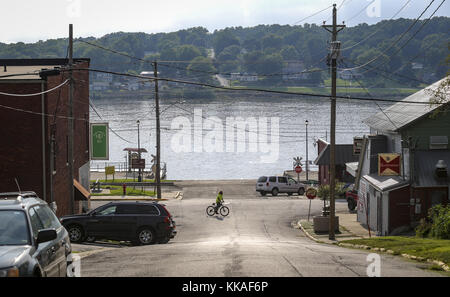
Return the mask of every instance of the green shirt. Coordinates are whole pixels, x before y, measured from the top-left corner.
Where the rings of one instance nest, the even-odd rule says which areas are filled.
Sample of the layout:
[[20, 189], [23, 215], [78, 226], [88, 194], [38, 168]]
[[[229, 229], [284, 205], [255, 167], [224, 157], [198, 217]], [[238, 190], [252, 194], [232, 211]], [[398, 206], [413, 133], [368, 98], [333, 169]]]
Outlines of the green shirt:
[[218, 204], [223, 202], [223, 194], [218, 194], [217, 198], [216, 199], [216, 203]]

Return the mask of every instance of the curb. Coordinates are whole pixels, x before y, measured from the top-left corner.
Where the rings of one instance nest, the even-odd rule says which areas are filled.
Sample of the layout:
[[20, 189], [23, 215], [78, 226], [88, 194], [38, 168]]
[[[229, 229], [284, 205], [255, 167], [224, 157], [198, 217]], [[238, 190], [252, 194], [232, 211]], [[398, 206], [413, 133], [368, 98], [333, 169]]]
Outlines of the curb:
[[77, 253], [73, 253], [71, 254], [76, 255], [80, 257], [80, 259], [82, 259], [95, 254], [106, 251], [114, 250], [116, 248], [101, 248], [103, 249], [99, 249], [90, 251], [81, 252]]
[[382, 248], [373, 248], [369, 246], [365, 245], [358, 245], [347, 243], [342, 243], [338, 242], [334, 243], [329, 243], [318, 240], [306, 231], [298, 220], [298, 225], [300, 229], [304, 232], [307, 237], [314, 241], [318, 243], [322, 243], [336, 245], [341, 247], [361, 249], [387, 253], [391, 255], [399, 255], [403, 257], [411, 260], [415, 260], [421, 262], [426, 262], [435, 264], [441, 267], [445, 271], [450, 272], [450, 267], [443, 262], [431, 259], [421, 257], [407, 254], [397, 254], [393, 251], [388, 249]]

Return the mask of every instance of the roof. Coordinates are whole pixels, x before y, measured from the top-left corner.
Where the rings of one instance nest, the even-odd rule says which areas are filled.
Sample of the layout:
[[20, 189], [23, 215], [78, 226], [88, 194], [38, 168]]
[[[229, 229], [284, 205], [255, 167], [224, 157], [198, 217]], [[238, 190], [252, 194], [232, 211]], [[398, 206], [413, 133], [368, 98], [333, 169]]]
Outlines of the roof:
[[437, 89], [440, 84], [447, 78], [445, 78], [403, 99], [386, 109], [363, 121], [365, 123], [371, 128], [379, 131], [390, 132], [397, 131], [412, 123], [438, 108], [439, 105], [401, 103], [403, 101], [410, 101], [424, 103], [428, 103], [434, 96], [432, 91]]
[[[41, 77], [39, 75], [39, 71], [43, 69], [52, 69], [58, 66], [63, 66], [68, 65], [69, 61], [68, 59], [0, 59], [0, 76], [12, 75], [21, 74], [31, 74], [35, 73], [35, 75], [28, 75], [5, 77], [0, 77], [0, 80], [41, 80]], [[74, 63], [81, 62], [86, 62], [90, 63], [90, 59], [84, 58], [74, 59]]]
[[363, 178], [379, 191], [383, 192], [390, 191], [409, 185], [409, 181], [407, 180], [403, 180], [402, 177], [398, 176], [379, 176], [375, 173], [376, 174], [364, 175]]
[[[355, 162], [359, 160], [359, 156], [353, 154], [353, 144], [335, 144], [335, 164], [340, 165], [344, 165], [349, 162]], [[318, 156], [314, 162], [317, 165], [330, 165], [330, 144], [327, 145]]]
[[140, 152], [148, 153], [146, 152], [148, 152], [145, 148], [141, 148], [138, 150], [138, 148], [126, 148], [122, 150], [124, 151], [135, 152], [139, 152], [139, 151], [140, 149]]
[[86, 200], [90, 198], [91, 194], [75, 179], [73, 179], [73, 182], [75, 189], [82, 195], [74, 198], [78, 198], [78, 200]]
[[[41, 199], [37, 196], [35, 192], [28, 191], [24, 192], [14, 192], [0, 193], [0, 208], [7, 209], [11, 209], [11, 207], [13, 207], [17, 209], [22, 209], [27, 206], [25, 205], [30, 205], [46, 203], [46, 202]], [[23, 198], [20, 200], [16, 199], [19, 195]]]
[[353, 176], [356, 177], [357, 169], [358, 171], [359, 162], [349, 162], [345, 164], [346, 166], [346, 171]]
[[[450, 150], [437, 150], [435, 151], [416, 151], [414, 155], [415, 161], [415, 186], [420, 187], [433, 187], [450, 186]], [[439, 160], [443, 160], [447, 165], [447, 178], [440, 178], [436, 177], [435, 172], [435, 167]]]
[[[48, 65], [55, 66], [68, 65], [69, 61], [69, 59], [57, 58], [53, 58], [55, 59], [0, 59], [0, 66], [44, 66]], [[90, 58], [75, 58], [73, 59], [74, 63], [81, 62], [90, 62]]]

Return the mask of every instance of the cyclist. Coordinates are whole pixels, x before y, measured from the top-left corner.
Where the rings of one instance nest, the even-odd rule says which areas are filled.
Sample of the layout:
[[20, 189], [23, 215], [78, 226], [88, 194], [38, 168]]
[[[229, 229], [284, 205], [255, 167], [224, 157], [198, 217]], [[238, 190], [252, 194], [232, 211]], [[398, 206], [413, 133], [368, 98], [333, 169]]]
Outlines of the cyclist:
[[224, 200], [223, 197], [223, 191], [219, 191], [218, 195], [216, 199], [216, 203], [215, 212], [217, 214], [219, 209], [221, 206]]

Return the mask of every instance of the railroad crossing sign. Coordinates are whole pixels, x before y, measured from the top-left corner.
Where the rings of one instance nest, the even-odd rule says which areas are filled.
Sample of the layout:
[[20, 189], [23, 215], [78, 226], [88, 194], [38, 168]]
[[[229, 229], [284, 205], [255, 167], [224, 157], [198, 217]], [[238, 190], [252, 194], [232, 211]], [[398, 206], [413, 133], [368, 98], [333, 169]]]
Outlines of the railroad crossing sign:
[[293, 166], [294, 168], [298, 166], [302, 166], [303, 165], [301, 161], [302, 159], [302, 157], [297, 157], [293, 158], [294, 161]]

